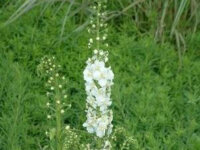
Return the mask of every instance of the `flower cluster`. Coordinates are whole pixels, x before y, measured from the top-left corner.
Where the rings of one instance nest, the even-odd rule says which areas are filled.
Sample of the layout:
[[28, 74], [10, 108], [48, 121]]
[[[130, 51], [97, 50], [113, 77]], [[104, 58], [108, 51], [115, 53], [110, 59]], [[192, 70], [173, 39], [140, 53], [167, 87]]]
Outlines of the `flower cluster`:
[[[63, 135], [64, 123], [64, 119], [63, 115], [67, 109], [68, 109], [72, 106], [70, 104], [66, 104], [67, 94], [66, 88], [67, 84], [67, 81], [65, 77], [61, 75], [60, 70], [61, 66], [56, 64], [54, 55], [53, 57], [46, 56], [41, 59], [40, 65], [39, 63], [37, 70], [40, 76], [44, 77], [48, 81], [46, 82], [48, 102], [46, 104], [47, 109], [48, 107], [48, 112], [47, 119], [52, 120], [50, 121], [54, 128], [50, 127], [48, 128], [49, 132], [46, 131], [46, 135], [50, 138], [50, 143], [56, 143], [55, 145], [57, 150], [62, 150], [63, 141], [62, 139]], [[53, 126], [57, 125], [56, 126], [56, 127]]]
[[90, 16], [90, 24], [87, 30], [91, 35], [91, 36], [88, 41], [88, 48], [90, 49], [95, 47], [96, 46], [99, 50], [99, 44], [101, 41], [102, 46], [107, 47], [108, 47], [108, 42], [107, 44], [106, 40], [108, 36], [107, 31], [108, 33], [107, 23], [105, 23], [106, 19], [107, 12], [106, 11], [107, 5], [106, 7], [107, 0], [94, 0], [94, 4], [91, 6], [91, 10], [92, 8], [93, 12], [95, 12], [94, 14]]
[[110, 150], [112, 147], [110, 141], [106, 140], [105, 142], [102, 150]]
[[83, 126], [86, 127], [89, 133], [96, 133], [97, 136], [101, 138], [105, 136], [106, 134], [109, 135], [112, 131], [112, 123], [113, 117], [112, 110], [108, 109], [112, 102], [110, 98], [111, 94], [111, 87], [113, 84], [114, 75], [111, 69], [111, 67], [106, 67], [106, 64], [108, 53], [101, 50], [95, 50], [94, 53], [93, 57], [88, 59], [86, 68], [85, 69], [83, 73], [84, 75], [84, 79], [86, 82], [85, 84], [87, 96], [86, 102], [87, 100], [86, 108], [87, 106], [87, 119]]
[[142, 149], [139, 146], [139, 144], [136, 138], [129, 134], [131, 133], [127, 132], [128, 131], [124, 129], [126, 128], [120, 127], [115, 127], [115, 128], [111, 137], [112, 147], [114, 149], [119, 149], [123, 150], [128, 149], [126, 150], [131, 149], [137, 150]]
[[65, 128], [65, 130], [63, 131], [65, 135], [64, 139], [63, 148], [62, 150], [88, 150], [86, 145], [82, 143], [81, 142], [81, 138], [80, 134], [77, 134], [73, 128], [71, 128], [68, 124]]
[[66, 108], [70, 107], [70, 105], [67, 105], [65, 101], [66, 101], [67, 97], [66, 84], [67, 86], [67, 79], [59, 73], [61, 68], [61, 66], [56, 64], [54, 56], [46, 56], [42, 58], [40, 63], [38, 66], [38, 70], [40, 74], [47, 78], [47, 82], [46, 84], [47, 90], [46, 94], [49, 100], [50, 101], [46, 103], [46, 107], [49, 108], [49, 113], [47, 116], [48, 119], [50, 119], [55, 116], [56, 107], [59, 107], [59, 110], [61, 114], [64, 114]]

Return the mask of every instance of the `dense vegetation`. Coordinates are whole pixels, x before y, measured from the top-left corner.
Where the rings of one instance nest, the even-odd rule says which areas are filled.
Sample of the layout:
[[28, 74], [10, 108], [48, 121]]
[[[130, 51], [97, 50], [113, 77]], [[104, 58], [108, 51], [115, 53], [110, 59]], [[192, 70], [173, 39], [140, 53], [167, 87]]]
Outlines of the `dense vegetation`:
[[[112, 108], [114, 112], [114, 128], [123, 127], [126, 131], [126, 136], [132, 136], [136, 144], [129, 149], [150, 150], [198, 150], [200, 146], [200, 54], [199, 8], [198, 10], [199, 2], [194, 0], [189, 1], [185, 0], [172, 2], [173, 1], [159, 1], [143, 3], [143, 0], [137, 5], [117, 17], [110, 18], [109, 23], [109, 61], [115, 75], [114, 84], [112, 91], [112, 97], [113, 103]], [[32, 9], [25, 7], [30, 12], [19, 10], [26, 14], [18, 18], [19, 12], [8, 20], [8, 19], [23, 2], [12, 2], [0, 1], [0, 24], [2, 25], [0, 29], [0, 63], [0, 149], [5, 150], [32, 150], [41, 149], [48, 143], [45, 133], [47, 129], [47, 111], [45, 107], [47, 101], [45, 87], [45, 80], [38, 77], [37, 68], [41, 58], [45, 55], [55, 56], [57, 60], [62, 67], [62, 72], [67, 78], [68, 82], [67, 86], [68, 100], [72, 106], [70, 110], [65, 113], [65, 123], [76, 129], [85, 130], [82, 125], [86, 118], [85, 113], [85, 100], [86, 96], [84, 87], [83, 72], [87, 58], [93, 53], [87, 47], [89, 35], [84, 28], [87, 22], [87, 15], [90, 11], [87, 5], [88, 1], [77, 2], [71, 7], [67, 2], [60, 5], [60, 2], [37, 5]], [[126, 6], [130, 6], [132, 0], [122, 1], [116, 2], [110, 1], [108, 6], [110, 10], [126, 10]], [[81, 143], [89, 143], [89, 135], [84, 135], [80, 138]], [[161, 23], [166, 25], [165, 29], [160, 26], [156, 26]], [[168, 6], [166, 11], [162, 6]], [[77, 10], [81, 5], [83, 9]], [[64, 19], [67, 24], [62, 24]], [[163, 16], [165, 21], [159, 18]], [[69, 19], [65, 17], [69, 15]]]

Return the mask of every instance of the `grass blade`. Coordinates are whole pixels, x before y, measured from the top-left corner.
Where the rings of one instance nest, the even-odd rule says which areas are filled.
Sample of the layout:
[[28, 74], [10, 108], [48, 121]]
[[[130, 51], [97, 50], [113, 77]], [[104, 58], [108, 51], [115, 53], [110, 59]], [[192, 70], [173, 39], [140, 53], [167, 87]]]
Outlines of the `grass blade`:
[[71, 2], [70, 3], [70, 4], [66, 12], [62, 25], [60, 37], [61, 39], [64, 33], [66, 23], [69, 16], [69, 12], [70, 12], [72, 5], [73, 7], [74, 1], [74, 0]]
[[178, 25], [180, 18], [183, 13], [183, 11], [186, 5], [187, 1], [188, 0], [182, 0], [177, 13], [173, 23], [172, 26], [170, 36], [171, 38], [174, 33], [177, 25]]

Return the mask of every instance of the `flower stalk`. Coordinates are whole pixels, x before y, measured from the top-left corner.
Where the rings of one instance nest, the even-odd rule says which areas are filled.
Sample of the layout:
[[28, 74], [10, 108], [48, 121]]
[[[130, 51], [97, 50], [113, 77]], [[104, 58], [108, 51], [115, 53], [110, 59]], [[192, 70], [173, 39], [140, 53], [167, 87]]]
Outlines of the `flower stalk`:
[[[93, 56], [86, 61], [87, 65], [83, 73], [85, 82], [85, 86], [87, 97], [86, 102], [87, 100], [86, 106], [87, 120], [83, 125], [89, 133], [94, 133], [97, 137], [98, 140], [96, 144], [98, 148], [105, 150], [110, 150], [111, 146], [108, 140], [107, 140], [112, 131], [112, 127], [113, 113], [110, 107], [112, 103], [111, 96], [111, 87], [113, 84], [114, 75], [110, 66], [107, 65], [108, 59], [108, 51], [102, 49], [109, 46], [105, 41], [107, 37], [107, 28], [106, 30], [107, 24], [103, 22], [105, 21], [105, 16], [106, 12], [103, 12], [102, 8], [106, 8], [106, 0], [96, 0], [92, 7], [96, 12], [96, 16], [92, 16], [90, 21], [91, 27], [87, 31], [93, 35], [97, 36], [89, 39], [88, 48], [93, 48]], [[96, 24], [93, 23], [96, 22]]]
[[[99, 4], [101, 3], [99, 3], [97, 7], [98, 7], [97, 14], [96, 13], [97, 17], [97, 39], [99, 39], [100, 35], [100, 10], [101, 8]], [[97, 48], [99, 51], [100, 45], [100, 40], [97, 40]]]
[[61, 139], [62, 141], [61, 133], [62, 125], [62, 121], [61, 116], [62, 118], [61, 113], [61, 107], [59, 102], [58, 104], [58, 102], [60, 98], [59, 97], [59, 93], [58, 95], [58, 100], [56, 104], [56, 142], [57, 140], [56, 144], [57, 150], [62, 150], [62, 143]]
[[41, 59], [41, 62], [38, 66], [38, 71], [39, 75], [47, 79], [46, 88], [47, 86], [47, 96], [49, 101], [48, 101], [46, 105], [48, 109], [48, 113], [47, 118], [51, 123], [53, 126], [49, 128], [49, 132], [46, 132], [47, 136], [49, 137], [51, 142], [50, 147], [54, 147], [54, 149], [59, 150], [63, 150], [63, 130], [65, 129], [64, 124], [64, 120], [63, 115], [65, 112], [64, 110], [71, 107], [71, 105], [66, 105], [65, 101], [67, 97], [66, 92], [66, 84], [67, 82], [64, 76], [61, 76], [60, 71], [61, 66], [56, 64], [55, 61], [55, 57], [50, 57], [46, 56]]

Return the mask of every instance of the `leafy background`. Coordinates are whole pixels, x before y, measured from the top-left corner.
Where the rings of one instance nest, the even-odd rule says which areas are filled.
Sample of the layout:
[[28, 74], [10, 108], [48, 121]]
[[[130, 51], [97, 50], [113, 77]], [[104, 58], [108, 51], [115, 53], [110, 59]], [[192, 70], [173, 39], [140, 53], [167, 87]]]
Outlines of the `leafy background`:
[[[114, 85], [112, 89], [112, 94], [114, 117], [113, 123], [116, 128], [118, 126], [123, 127], [127, 130], [128, 134], [133, 136], [137, 141], [141, 150], [198, 150], [200, 146], [200, 51], [199, 8], [199, 2], [194, 0], [170, 1], [116, 1], [112, 0], [108, 3], [111, 19], [108, 20], [109, 26], [109, 62], [115, 74]], [[91, 2], [86, 0], [80, 1], [74, 1], [74, 3], [55, 1], [51, 1], [38, 4], [40, 1], [25, 1], [27, 4], [18, 11], [18, 8], [24, 4], [24, 0], [14, 1], [6, 1], [4, 0], [0, 2], [0, 46], [0, 149], [5, 150], [32, 150], [41, 149], [46, 142], [45, 131], [47, 127], [47, 122], [46, 117], [47, 113], [44, 107], [47, 101], [45, 94], [44, 81], [38, 78], [36, 70], [40, 60], [44, 55], [54, 55], [63, 68], [63, 72], [68, 78], [68, 101], [72, 102], [72, 107], [65, 117], [65, 123], [79, 129], [84, 130], [82, 125], [85, 120], [85, 97], [84, 82], [82, 73], [84, 69], [87, 58], [92, 55], [92, 51], [87, 48], [87, 44], [89, 36], [85, 29], [90, 11], [88, 4]], [[138, 4], [123, 12], [123, 11], [136, 2]], [[161, 19], [164, 15], [164, 21]]]

